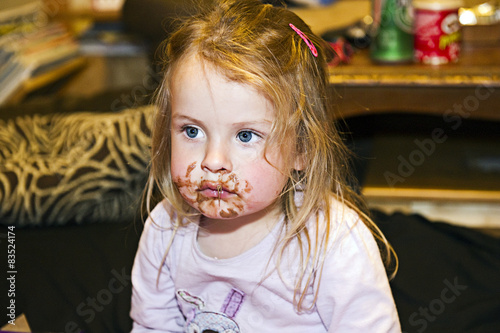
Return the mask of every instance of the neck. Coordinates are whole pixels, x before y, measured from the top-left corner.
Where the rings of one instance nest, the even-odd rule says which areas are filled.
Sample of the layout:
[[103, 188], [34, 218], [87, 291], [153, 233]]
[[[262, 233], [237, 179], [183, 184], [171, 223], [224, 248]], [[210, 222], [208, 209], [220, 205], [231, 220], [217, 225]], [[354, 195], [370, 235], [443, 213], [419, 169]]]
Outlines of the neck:
[[278, 219], [280, 218], [281, 212], [276, 206], [250, 215], [246, 215], [228, 219], [213, 219], [203, 216], [200, 218], [200, 226], [209, 233], [214, 234], [230, 234], [238, 231], [242, 229], [246, 229], [267, 228], [272, 229]]
[[198, 243], [200, 248], [205, 255], [222, 259], [226, 259], [236, 256], [245, 252], [256, 245], [269, 234], [275, 225], [280, 219], [281, 212], [278, 208], [273, 210], [235, 218], [231, 219], [209, 219], [203, 216], [200, 222], [200, 228], [198, 234]]

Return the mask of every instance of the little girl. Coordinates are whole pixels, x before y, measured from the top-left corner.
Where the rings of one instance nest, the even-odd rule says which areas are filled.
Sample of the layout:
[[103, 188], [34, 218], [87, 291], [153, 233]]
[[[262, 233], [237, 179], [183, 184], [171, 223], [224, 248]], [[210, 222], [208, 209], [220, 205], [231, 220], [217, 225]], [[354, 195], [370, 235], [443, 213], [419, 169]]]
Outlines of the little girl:
[[262, 4], [257, 0], [221, 0], [195, 16], [188, 18], [168, 40], [164, 81], [158, 91], [158, 109], [152, 135], [152, 162], [147, 194], [148, 211], [153, 201], [153, 193], [160, 192], [163, 200], [151, 211], [142, 235], [132, 274], [133, 290], [131, 316], [134, 322], [133, 331], [184, 332], [400, 332], [399, 322], [383, 262], [390, 265], [392, 249], [373, 222], [357, 207], [354, 193], [348, 188], [347, 151], [334, 126], [332, 103], [327, 97], [328, 75], [326, 64], [327, 56], [322, 43], [299, 17], [285, 9]]

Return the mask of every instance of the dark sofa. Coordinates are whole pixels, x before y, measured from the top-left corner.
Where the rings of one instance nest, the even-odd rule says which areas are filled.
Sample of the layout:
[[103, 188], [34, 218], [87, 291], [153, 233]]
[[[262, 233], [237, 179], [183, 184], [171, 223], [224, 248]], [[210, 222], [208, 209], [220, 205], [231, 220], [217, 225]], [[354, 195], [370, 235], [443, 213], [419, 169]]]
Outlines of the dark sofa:
[[[15, 315], [25, 313], [34, 330], [42, 332], [81, 332], [129, 331], [131, 323], [128, 314], [130, 299], [130, 271], [142, 225], [139, 207], [140, 198], [147, 174], [150, 119], [152, 107], [143, 107], [115, 113], [82, 112], [42, 114], [38, 113], [15, 117], [2, 113], [4, 119], [0, 121], [0, 200], [1, 246], [6, 256], [9, 245], [15, 251], [14, 264], [8, 271], [15, 271], [15, 294], [2, 293], [2, 305], [15, 301]], [[2, 290], [8, 290], [7, 279], [2, 277]], [[11, 317], [1, 317], [3, 321]]]
[[[9, 226], [15, 226], [15, 298], [7, 293], [11, 285], [6, 276], [1, 278], [1, 306], [8, 315], [10, 301], [15, 299], [15, 315], [24, 313], [34, 332], [128, 332], [132, 324], [129, 316], [131, 287], [130, 272], [142, 226], [142, 218], [139, 210], [141, 191], [147, 175], [150, 117], [153, 107], [145, 106], [113, 113], [82, 112], [15, 115], [2, 113], [0, 124], [0, 242], [3, 262], [7, 262], [7, 254]], [[500, 332], [500, 240], [477, 231], [444, 223], [432, 222], [421, 216], [396, 213], [390, 215], [375, 211], [372, 216], [394, 247], [400, 258], [400, 270], [391, 284], [404, 332]], [[0, 324], [6, 324], [10, 317], [3, 315]], [[7, 264], [1, 273], [10, 276]]]

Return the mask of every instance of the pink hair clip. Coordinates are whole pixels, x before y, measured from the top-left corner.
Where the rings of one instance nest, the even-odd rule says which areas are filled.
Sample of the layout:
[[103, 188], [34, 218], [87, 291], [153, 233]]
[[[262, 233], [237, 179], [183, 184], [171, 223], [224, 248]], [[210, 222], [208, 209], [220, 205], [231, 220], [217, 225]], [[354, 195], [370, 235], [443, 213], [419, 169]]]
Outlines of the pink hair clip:
[[316, 48], [312, 42], [310, 40], [301, 30], [296, 27], [291, 23], [289, 25], [304, 41], [307, 45], [314, 56], [316, 57], [318, 56], [318, 52]]

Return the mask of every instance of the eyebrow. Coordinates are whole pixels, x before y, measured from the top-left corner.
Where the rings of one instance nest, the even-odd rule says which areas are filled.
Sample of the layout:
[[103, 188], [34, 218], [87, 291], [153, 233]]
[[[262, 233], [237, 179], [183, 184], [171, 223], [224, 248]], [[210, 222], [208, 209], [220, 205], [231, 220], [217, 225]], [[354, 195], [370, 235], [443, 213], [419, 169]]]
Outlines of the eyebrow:
[[236, 127], [242, 127], [256, 125], [272, 125], [272, 121], [262, 120], [264, 121], [248, 121], [238, 122], [231, 125], [234, 125]]
[[199, 122], [199, 120], [195, 118], [190, 117], [185, 115], [179, 114], [175, 114], [173, 115], [172, 116], [172, 120], [187, 120], [193, 122]]
[[[244, 121], [231, 124], [233, 126], [237, 127], [241, 127], [253, 125], [272, 125], [273, 122], [268, 120], [256, 121], [251, 120], [249, 121]], [[195, 118], [185, 115], [179, 114], [175, 114], [177, 115], [172, 115], [172, 120], [185, 120], [190, 122], [197, 123], [201, 122], [199, 119]]]

